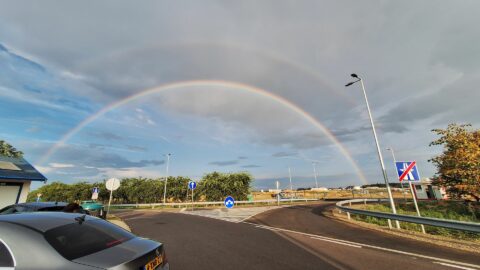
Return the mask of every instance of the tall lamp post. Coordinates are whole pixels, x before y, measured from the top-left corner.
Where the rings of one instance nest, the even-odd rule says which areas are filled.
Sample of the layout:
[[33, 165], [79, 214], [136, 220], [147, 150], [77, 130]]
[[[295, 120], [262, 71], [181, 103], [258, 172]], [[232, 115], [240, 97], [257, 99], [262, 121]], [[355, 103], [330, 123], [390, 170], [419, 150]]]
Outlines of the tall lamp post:
[[[396, 210], [388, 180], [388, 179], [385, 167], [376, 132], [373, 120], [371, 113], [365, 88], [363, 81], [362, 77], [361, 79], [357, 74], [351, 74], [351, 77], [358, 79], [345, 85], [347, 87], [352, 85], [360, 81], [363, 92], [370, 121], [373, 133], [374, 139], [376, 144], [377, 152], [381, 167], [383, 176], [386, 186], [389, 198], [391, 208], [393, 213], [396, 214]], [[397, 229], [400, 229], [400, 224], [398, 220], [396, 220], [396, 225]], [[388, 220], [389, 226], [392, 229], [391, 220]]]
[[316, 174], [316, 163], [314, 162], [312, 162], [314, 174], [315, 181], [315, 185], [318, 190], [317, 172]]
[[290, 189], [292, 193], [290, 196], [291, 198], [290, 197], [291, 201], [290, 199], [291, 203], [293, 200], [293, 191], [292, 180], [291, 169], [292, 168], [288, 167], [289, 177], [290, 185]]
[[169, 174], [169, 163], [171, 154], [169, 153], [168, 152], [167, 157], [166, 170], [166, 174], [164, 186], [164, 191], [163, 202], [164, 206], [166, 202], [166, 196], [167, 186]]

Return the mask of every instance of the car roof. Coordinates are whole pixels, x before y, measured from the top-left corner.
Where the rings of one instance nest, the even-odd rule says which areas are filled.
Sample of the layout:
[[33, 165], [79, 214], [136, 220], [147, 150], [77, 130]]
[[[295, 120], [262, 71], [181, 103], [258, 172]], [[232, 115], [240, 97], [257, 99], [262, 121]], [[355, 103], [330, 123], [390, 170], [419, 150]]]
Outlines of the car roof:
[[[0, 222], [6, 222], [21, 225], [43, 233], [53, 228], [77, 222], [74, 218], [84, 216], [84, 214], [75, 213], [53, 212], [29, 212], [27, 213], [21, 213], [5, 215], [0, 215]], [[85, 217], [85, 221], [92, 220], [98, 219], [97, 218], [86, 215]]]
[[22, 206], [38, 208], [48, 207], [57, 206], [65, 206], [69, 204], [65, 202], [29, 202], [25, 203], [20, 203], [15, 205]]

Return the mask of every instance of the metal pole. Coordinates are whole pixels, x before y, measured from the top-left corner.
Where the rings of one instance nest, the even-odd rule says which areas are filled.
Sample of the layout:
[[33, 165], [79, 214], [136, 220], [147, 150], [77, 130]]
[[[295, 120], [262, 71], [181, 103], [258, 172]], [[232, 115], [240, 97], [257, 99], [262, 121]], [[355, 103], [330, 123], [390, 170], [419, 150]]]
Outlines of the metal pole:
[[[289, 173], [290, 189], [293, 194], [292, 178], [291, 174], [291, 170], [289, 166], [288, 169]], [[290, 200], [291, 198], [291, 202], [293, 201], [293, 197], [291, 193]]]
[[[360, 78], [360, 80], [364, 96], [366, 103], [367, 110], [369, 115], [371, 125], [376, 145], [378, 157], [381, 165], [382, 172], [386, 186], [392, 211], [395, 215], [396, 214], [396, 210], [388, 180], [388, 179], [385, 167], [378, 140], [373, 120], [371, 113], [365, 88], [363, 81], [364, 80]], [[396, 225], [397, 229], [400, 229], [400, 224], [398, 220], [396, 220]], [[391, 227], [391, 222], [389, 219], [389, 227]]]
[[[280, 204], [280, 193], [277, 193], [277, 206], [281, 205]], [[278, 192], [279, 189], [279, 181], [276, 181], [276, 188]]]
[[[387, 148], [387, 150], [390, 150], [392, 154], [394, 165], [395, 171], [396, 169], [396, 160], [394, 152], [394, 149], [392, 147], [388, 147], [390, 148]], [[400, 181], [402, 190], [403, 198], [404, 196], [405, 203], [407, 203], [407, 198], [406, 200], [404, 185], [403, 186], [403, 181]]]
[[113, 190], [109, 190], [111, 191], [110, 193], [108, 206], [107, 213], [105, 217], [107, 218], [108, 215], [110, 211], [110, 207], [111, 203]]
[[165, 206], [166, 200], [166, 196], [167, 186], [169, 170], [169, 163], [170, 157], [171, 153], [167, 154], [167, 158], [166, 171], [166, 175], [165, 179], [164, 190], [163, 203]]
[[315, 193], [315, 198], [318, 199], [318, 184], [317, 178], [316, 167], [316, 163], [314, 162], [312, 162], [314, 174], [316, 188], [317, 190], [313, 193]]
[[[416, 197], [414, 192], [412, 183], [410, 182], [409, 181], [409, 185], [411, 193], [414, 203], [416, 210], [418, 216], [421, 217], [420, 211], [417, 203]], [[419, 224], [421, 225], [422, 233], [426, 234], [426, 232], [423, 224]]]
[[194, 209], [194, 189], [192, 189], [192, 213]]

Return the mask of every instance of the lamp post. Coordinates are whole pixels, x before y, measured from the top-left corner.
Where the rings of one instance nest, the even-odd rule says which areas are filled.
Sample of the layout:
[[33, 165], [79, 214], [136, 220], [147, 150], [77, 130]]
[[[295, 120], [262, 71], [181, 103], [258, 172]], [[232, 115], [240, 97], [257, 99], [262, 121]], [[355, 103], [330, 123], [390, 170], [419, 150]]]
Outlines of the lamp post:
[[167, 154], [166, 173], [165, 181], [164, 186], [164, 190], [163, 203], [165, 206], [166, 200], [166, 195], [168, 179], [169, 171], [169, 163], [171, 154], [169, 154], [171, 153]]
[[315, 186], [318, 190], [317, 172], [316, 174], [316, 163], [314, 162], [312, 162], [314, 174], [315, 182]]
[[[380, 163], [383, 176], [386, 186], [389, 198], [391, 208], [393, 213], [396, 214], [396, 210], [391, 191], [389, 184], [387, 175], [383, 159], [374, 124], [370, 109], [366, 92], [364, 84], [362, 79], [356, 74], [351, 74], [351, 77], [358, 79], [345, 85], [347, 87], [352, 85], [360, 81], [363, 92], [370, 121], [375, 142], [378, 156]], [[396, 225], [397, 229], [400, 229], [400, 224], [398, 220], [396, 220]], [[392, 229], [391, 221], [392, 220], [388, 220], [389, 226]]]
[[290, 199], [291, 203], [293, 200], [293, 189], [292, 182], [291, 169], [292, 168], [288, 167], [289, 174], [290, 188], [290, 189], [292, 193], [290, 196], [291, 198], [290, 197], [291, 201]]

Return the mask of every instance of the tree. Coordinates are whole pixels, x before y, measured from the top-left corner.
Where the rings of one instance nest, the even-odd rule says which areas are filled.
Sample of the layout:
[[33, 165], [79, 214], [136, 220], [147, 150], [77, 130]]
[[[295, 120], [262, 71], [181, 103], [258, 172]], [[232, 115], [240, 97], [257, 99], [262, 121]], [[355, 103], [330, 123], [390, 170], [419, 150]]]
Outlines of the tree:
[[231, 196], [238, 200], [246, 200], [251, 188], [251, 184], [254, 178], [249, 174], [245, 172], [235, 173], [225, 173], [213, 172], [205, 175], [199, 183], [199, 193], [204, 196], [207, 201], [220, 201], [224, 200], [226, 196]]
[[0, 155], [6, 156], [9, 157], [19, 158], [23, 157], [23, 152], [22, 152], [18, 150], [14, 147], [5, 141], [4, 140], [0, 140]]
[[447, 193], [453, 198], [460, 199], [469, 196], [480, 202], [480, 130], [472, 130], [470, 124], [459, 125], [457, 124], [451, 124], [445, 129], [437, 129], [431, 130], [441, 137], [430, 143], [430, 146], [437, 145], [443, 145], [444, 149], [442, 154], [429, 160], [437, 167], [437, 172], [435, 178], [435, 182], [446, 187]]

